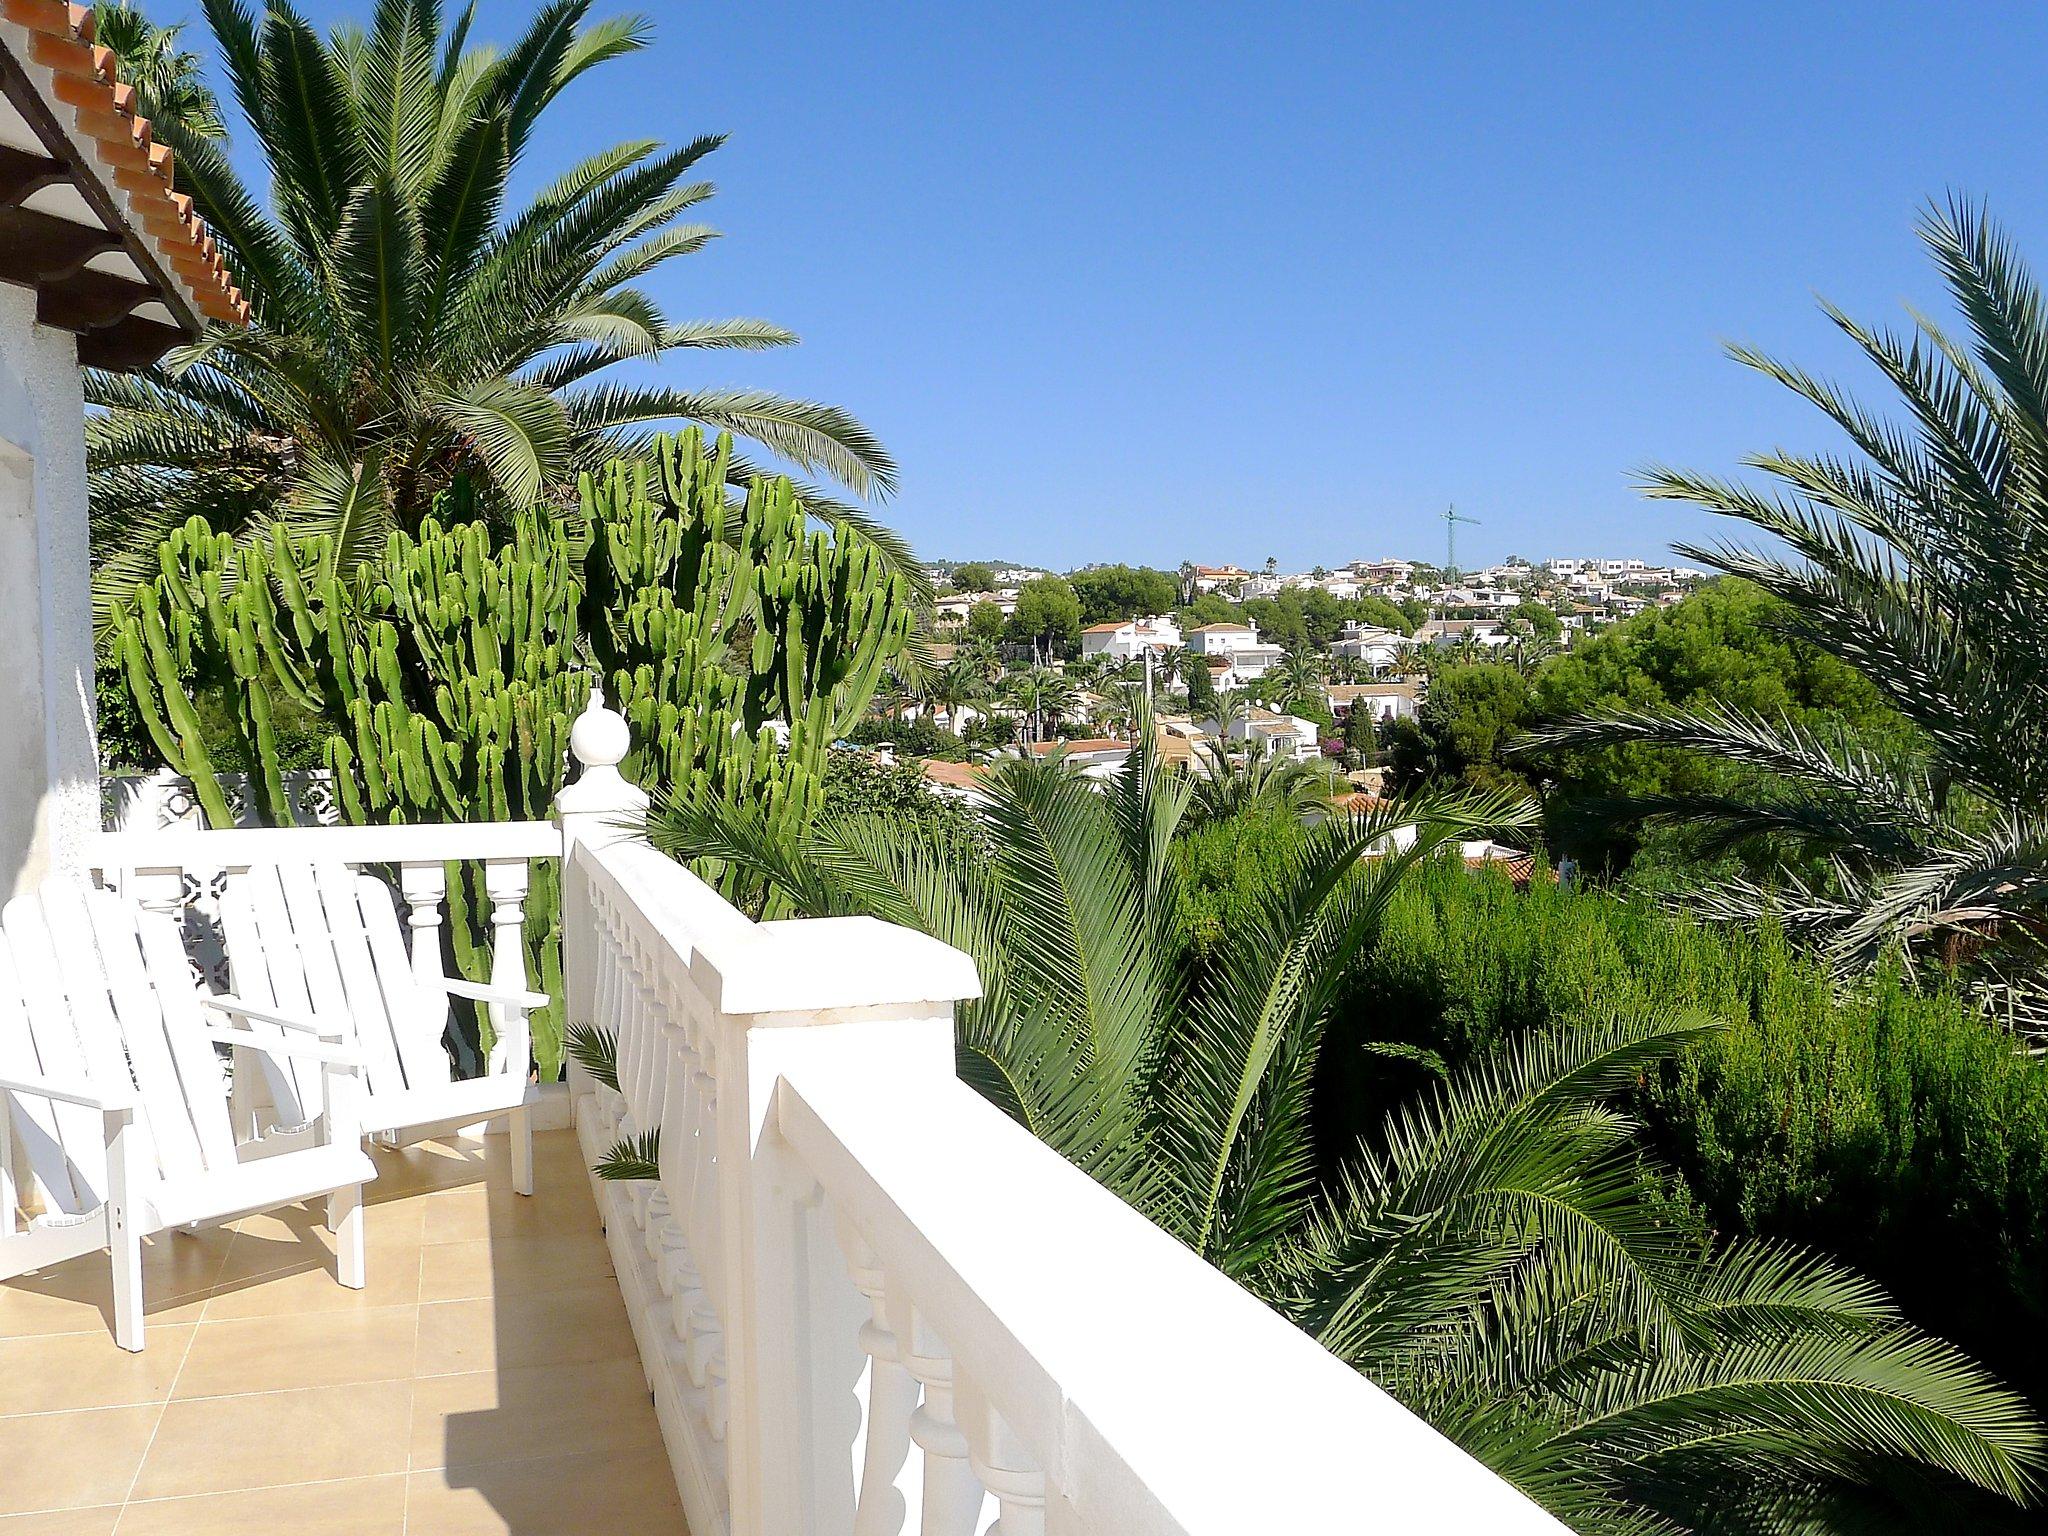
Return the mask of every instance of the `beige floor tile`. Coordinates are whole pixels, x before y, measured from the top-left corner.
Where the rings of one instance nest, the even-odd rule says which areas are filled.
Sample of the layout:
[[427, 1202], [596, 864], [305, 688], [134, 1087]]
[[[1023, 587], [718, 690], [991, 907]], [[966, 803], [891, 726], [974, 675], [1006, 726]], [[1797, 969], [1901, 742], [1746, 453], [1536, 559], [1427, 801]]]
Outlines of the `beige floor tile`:
[[131, 1496], [143, 1500], [389, 1474], [407, 1470], [412, 1382], [394, 1381], [348, 1386], [176, 1401], [167, 1406]]
[[666, 1453], [655, 1450], [625, 1455], [598, 1454], [414, 1473], [410, 1480], [406, 1536], [583, 1536], [600, 1531], [607, 1536], [687, 1536]]
[[120, 1536], [401, 1536], [405, 1529], [406, 1481], [401, 1475], [238, 1492], [129, 1505], [119, 1525]]
[[[110, 1332], [112, 1324], [112, 1285], [109, 1261], [104, 1253], [95, 1253], [0, 1283], [0, 1338], [67, 1332]], [[219, 1274], [233, 1240], [232, 1232], [209, 1230], [196, 1235], [178, 1233], [160, 1234], [144, 1243], [144, 1289], [146, 1317], [153, 1323], [196, 1321], [203, 1298]]]
[[472, 1240], [495, 1235], [547, 1236], [593, 1235], [602, 1229], [586, 1180], [562, 1190], [524, 1198], [513, 1193], [509, 1186], [472, 1186], [425, 1196], [422, 1241], [428, 1244]]
[[421, 1249], [415, 1244], [382, 1244], [366, 1243], [366, 1285], [361, 1291], [342, 1286], [336, 1278], [332, 1258], [250, 1278], [226, 1275], [206, 1303], [203, 1318], [209, 1322], [228, 1319], [344, 1312], [413, 1305], [420, 1297]]
[[120, 1501], [127, 1493], [162, 1410], [158, 1404], [75, 1412], [30, 1415], [0, 1419], [0, 1467], [7, 1471], [0, 1479], [0, 1514], [91, 1508]]
[[417, 1383], [413, 1406], [411, 1465], [414, 1470], [596, 1452], [624, 1454], [659, 1445], [659, 1432], [642, 1367], [636, 1358], [423, 1378]]
[[425, 1302], [534, 1294], [589, 1285], [613, 1277], [608, 1252], [603, 1243], [586, 1234], [567, 1237], [539, 1237], [510, 1234], [422, 1246], [419, 1299]]
[[625, 1358], [636, 1355], [636, 1346], [617, 1285], [609, 1282], [537, 1295], [424, 1304], [419, 1309], [417, 1372], [422, 1376]]
[[190, 1323], [146, 1327], [144, 1352], [134, 1353], [119, 1348], [106, 1332], [71, 1333], [0, 1340], [0, 1415], [113, 1407], [158, 1402], [168, 1397], [196, 1328]]
[[0, 1517], [0, 1536], [112, 1536], [121, 1513], [120, 1506], [106, 1506], [95, 1509]]
[[349, 1312], [202, 1322], [172, 1396], [179, 1399], [402, 1379], [413, 1374], [417, 1308], [402, 1306]]

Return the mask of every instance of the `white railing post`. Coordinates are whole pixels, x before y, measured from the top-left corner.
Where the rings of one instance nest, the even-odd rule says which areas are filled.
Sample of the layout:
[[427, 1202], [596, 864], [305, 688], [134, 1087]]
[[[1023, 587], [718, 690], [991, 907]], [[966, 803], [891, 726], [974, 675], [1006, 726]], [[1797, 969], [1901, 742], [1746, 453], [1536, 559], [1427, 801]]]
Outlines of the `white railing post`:
[[593, 1021], [596, 1017], [597, 948], [600, 930], [591, 906], [587, 879], [569, 855], [578, 844], [594, 848], [634, 836], [630, 826], [646, 813], [648, 795], [623, 777], [617, 766], [631, 748], [631, 730], [623, 717], [606, 706], [601, 688], [593, 686], [587, 705], [570, 732], [570, 752], [577, 776], [558, 794], [555, 819], [563, 837], [561, 877], [565, 1026]]
[[835, 1064], [915, 1106], [924, 1086], [954, 1077], [954, 1005], [980, 993], [971, 958], [925, 935], [862, 917], [764, 923], [710, 954], [701, 945], [692, 957], [692, 979], [713, 1008], [710, 1046], [719, 1105], [715, 1126], [723, 1283], [716, 1297], [724, 1332], [732, 1536], [777, 1536], [786, 1532], [842, 1532], [852, 1529], [857, 1473], [844, 1429], [856, 1419], [862, 1368], [861, 1327], [871, 1316], [851, 1281], [813, 1175], [781, 1135], [773, 1110], [779, 1081], [797, 1063]]

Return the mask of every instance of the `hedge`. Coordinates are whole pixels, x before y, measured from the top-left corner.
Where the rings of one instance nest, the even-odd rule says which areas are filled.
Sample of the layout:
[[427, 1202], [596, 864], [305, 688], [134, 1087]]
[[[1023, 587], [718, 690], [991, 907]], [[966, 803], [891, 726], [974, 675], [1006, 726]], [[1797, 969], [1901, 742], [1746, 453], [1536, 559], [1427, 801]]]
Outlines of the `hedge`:
[[1324, 1054], [1318, 1119], [1333, 1157], [1378, 1123], [1386, 1104], [1412, 1093], [1429, 1070], [1363, 1048], [1393, 1040], [1454, 1063], [1515, 1032], [1614, 1010], [1700, 1007], [1728, 1022], [1725, 1035], [1640, 1087], [1639, 1102], [1654, 1148], [1679, 1171], [1693, 1207], [1713, 1230], [1794, 1238], [1853, 1262], [1887, 1287], [1915, 1320], [1967, 1348], [2036, 1397], [2048, 1401], [2048, 1069], [1945, 992], [1925, 996], [1897, 975], [1880, 975], [1838, 995], [1821, 969], [1777, 934], [1703, 928], [1640, 900], [1539, 882], [1520, 894], [1500, 875], [1474, 876], [1452, 863], [1419, 874], [1394, 901], [1382, 933], [1351, 979]]

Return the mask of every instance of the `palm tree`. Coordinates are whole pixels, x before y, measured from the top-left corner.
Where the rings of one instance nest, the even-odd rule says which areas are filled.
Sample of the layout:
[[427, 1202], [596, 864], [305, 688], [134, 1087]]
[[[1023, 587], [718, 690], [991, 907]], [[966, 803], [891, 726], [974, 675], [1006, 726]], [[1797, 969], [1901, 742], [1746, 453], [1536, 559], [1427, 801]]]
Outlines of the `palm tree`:
[[[844, 410], [755, 391], [603, 380], [612, 365], [697, 349], [762, 349], [792, 343], [792, 333], [761, 320], [672, 321], [637, 284], [650, 272], [709, 243], [715, 231], [676, 220], [714, 192], [693, 174], [722, 140], [705, 136], [673, 150], [639, 139], [601, 151], [563, 171], [522, 205], [507, 202], [544, 114], [565, 89], [600, 65], [644, 47], [649, 31], [637, 16], [585, 24], [589, 0], [551, 0], [507, 50], [470, 47], [473, 4], [444, 34], [438, 0], [395, 0], [378, 6], [371, 29], [338, 28], [325, 40], [281, 0], [255, 19], [239, 0], [205, 0], [225, 73], [271, 180], [267, 212], [218, 146], [168, 122], [182, 188], [191, 191], [255, 309], [250, 328], [216, 327], [145, 374], [91, 376], [88, 451], [102, 597], [152, 568], [163, 531], [196, 512], [238, 534], [281, 516], [328, 531], [344, 565], [379, 546], [386, 528], [418, 522], [439, 490], [466, 480], [490, 512], [572, 492], [577, 471], [644, 446], [649, 423], [686, 419], [733, 432], [861, 493], [891, 489], [895, 470], [883, 447]], [[805, 490], [814, 513], [861, 528], [915, 576], [904, 545], [865, 513]]]
[[662, 802], [650, 822], [655, 842], [673, 855], [738, 864], [803, 915], [871, 914], [929, 932], [975, 956], [985, 990], [957, 1018], [961, 1074], [1025, 1125], [1203, 1256], [1275, 1303], [1526, 1491], [1587, 1531], [1864, 1531], [1872, 1525], [1823, 1518], [1865, 1483], [1896, 1470], [2023, 1498], [2043, 1465], [2043, 1434], [2022, 1401], [1954, 1351], [1903, 1324], [1874, 1288], [1824, 1260], [1764, 1245], [1709, 1250], [1667, 1219], [1617, 1096], [1710, 1026], [1689, 1020], [1602, 1024], [1514, 1046], [1395, 1120], [1334, 1188], [1319, 1184], [1311, 1124], [1312, 1076], [1333, 995], [1406, 871], [1477, 831], [1527, 823], [1533, 811], [1509, 799], [1432, 799], [1311, 826], [1218, 958], [1197, 959], [1179, 922], [1176, 841], [1194, 790], [1142, 733], [1123, 770], [1100, 787], [1044, 762], [1010, 761], [986, 780], [985, 837], [966, 849], [902, 818], [827, 815], [799, 834], [778, 833], [750, 806]]
[[1048, 722], [1057, 723], [1073, 705], [1079, 691], [1073, 680], [1062, 673], [1042, 664], [1033, 664], [1010, 674], [1004, 681], [1004, 690], [1012, 702], [1027, 714], [1032, 741], [1043, 739]]
[[1184, 822], [1190, 826], [1228, 819], [1259, 806], [1303, 818], [1328, 810], [1336, 791], [1330, 773], [1319, 765], [1272, 753], [1252, 753], [1233, 758], [1219, 743], [1207, 741], [1196, 744], [1190, 799]]
[[956, 647], [953, 658], [973, 669], [985, 686], [993, 687], [1003, 677], [1004, 665], [1000, 648], [994, 641], [984, 637], [976, 637], [960, 642]]
[[922, 688], [923, 697], [930, 705], [946, 714], [949, 727], [957, 732], [961, 729], [960, 715], [962, 706], [981, 702], [989, 696], [989, 686], [978, 662], [957, 654], [943, 665], [928, 669]]
[[1862, 670], [1919, 734], [1909, 750], [1722, 707], [1663, 714], [1628, 710], [1551, 727], [1532, 739], [1539, 747], [1639, 742], [1704, 751], [1751, 770], [1758, 792], [1634, 802], [1632, 812], [1698, 826], [1717, 847], [1762, 842], [1827, 870], [1825, 879], [1789, 873], [1774, 887], [1742, 881], [1701, 895], [1727, 916], [1770, 910], [1819, 937], [1841, 967], [1863, 968], [1887, 952], [1965, 954], [1985, 945], [1990, 962], [2038, 969], [2048, 874], [2048, 577], [2048, 308], [2034, 279], [1998, 229], [1965, 204], [1926, 212], [1918, 227], [1968, 328], [1963, 339], [1918, 314], [1909, 336], [1866, 328], [1830, 305], [1826, 312], [1881, 372], [1906, 405], [1905, 426], [1870, 412], [1830, 382], [1741, 346], [1732, 355], [1808, 400], [1849, 437], [1855, 457], [1761, 453], [1745, 463], [1779, 482], [1775, 493], [1708, 476], [1658, 469], [1646, 490], [1743, 521], [1782, 541], [1783, 553], [1728, 544], [1677, 546], [1686, 557], [1747, 579], [1784, 600], [1792, 632]]
[[1267, 676], [1270, 698], [1276, 708], [1290, 712], [1305, 703], [1320, 707], [1327, 701], [1327, 671], [1324, 657], [1303, 647], [1287, 651]]
[[178, 45], [183, 23], [158, 28], [139, 11], [128, 5], [102, 0], [94, 8], [94, 42], [114, 53], [118, 77], [137, 91], [137, 114], [148, 118], [157, 137], [167, 136], [167, 130], [206, 140], [219, 140], [227, 136], [217, 100], [202, 78], [200, 56]]

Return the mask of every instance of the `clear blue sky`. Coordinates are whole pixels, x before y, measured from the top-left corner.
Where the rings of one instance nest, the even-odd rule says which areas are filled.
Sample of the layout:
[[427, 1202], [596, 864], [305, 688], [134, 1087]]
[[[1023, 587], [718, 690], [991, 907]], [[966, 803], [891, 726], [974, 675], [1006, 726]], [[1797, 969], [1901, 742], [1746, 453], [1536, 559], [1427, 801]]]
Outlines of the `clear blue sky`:
[[[2048, 10], [2015, 4], [1246, 6], [765, 4], [653, 6], [654, 48], [599, 72], [560, 108], [535, 153], [541, 170], [623, 137], [731, 134], [707, 168], [722, 189], [705, 214], [727, 237], [657, 279], [657, 296], [678, 316], [764, 315], [801, 331], [805, 345], [778, 355], [699, 355], [664, 365], [678, 378], [775, 388], [846, 405], [877, 430], [901, 462], [903, 487], [885, 512], [929, 556], [1001, 556], [1045, 564], [1278, 558], [1288, 569], [1383, 553], [1440, 556], [1445, 501], [1483, 521], [1460, 534], [1460, 562], [1570, 551], [1652, 555], [1712, 522], [1635, 496], [1630, 471], [1653, 459], [1720, 470], [1750, 449], [1833, 442], [1794, 400], [1720, 356], [1732, 337], [1864, 380], [1812, 301], [1822, 291], [1866, 319], [1901, 319], [1900, 300], [1936, 304], [1939, 286], [1910, 231], [1919, 203], [1955, 187], [1982, 197], [2048, 267]], [[508, 39], [529, 7], [486, 0], [478, 31]], [[370, 10], [321, 0], [318, 20]]]

